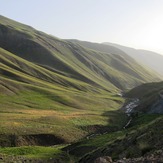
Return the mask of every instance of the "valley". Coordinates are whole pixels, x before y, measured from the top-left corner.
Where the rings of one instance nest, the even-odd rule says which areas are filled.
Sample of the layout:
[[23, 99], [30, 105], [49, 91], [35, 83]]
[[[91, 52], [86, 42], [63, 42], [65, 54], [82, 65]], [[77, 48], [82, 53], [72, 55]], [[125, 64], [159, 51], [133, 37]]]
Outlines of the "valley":
[[163, 89], [162, 77], [152, 69], [134, 59], [121, 49], [110, 45], [87, 42], [76, 40], [67, 40], [58, 38], [37, 30], [33, 28], [2, 16], [0, 16], [0, 162], [18, 161], [23, 162], [51, 162], [62, 163], [73, 162], [90, 163], [103, 156], [110, 156], [115, 162], [124, 158], [129, 159], [136, 159], [141, 157], [145, 158], [152, 155], [157, 155], [159, 161], [163, 159], [161, 157], [163, 142], [162, 138], [163, 110], [162, 99], [160, 95]]

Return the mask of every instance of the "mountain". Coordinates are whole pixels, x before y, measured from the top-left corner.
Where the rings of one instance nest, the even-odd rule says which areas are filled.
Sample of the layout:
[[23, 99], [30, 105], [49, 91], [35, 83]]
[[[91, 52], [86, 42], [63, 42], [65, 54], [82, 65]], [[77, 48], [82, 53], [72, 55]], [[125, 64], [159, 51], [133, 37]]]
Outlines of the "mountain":
[[[114, 46], [114, 44], [107, 45], [105, 44], [96, 43], [84, 41], [76, 40], [72, 40], [72, 39], [68, 41], [70, 41], [77, 44], [82, 46], [88, 49], [89, 49], [105, 53], [108, 53], [114, 55], [120, 54], [123, 59], [125, 59], [127, 62], [128, 60], [131, 65], [132, 63], [132, 67], [134, 70], [138, 70], [137, 67], [140, 67], [140, 68], [143, 72], [144, 68], [150, 70], [151, 73], [153, 73], [158, 76], [162, 78], [160, 74], [161, 73], [158, 73], [151, 67], [145, 65], [140, 61], [136, 59], [131, 55], [127, 53], [127, 52], [122, 49], [121, 49], [118, 47]], [[122, 68], [121, 71], [123, 71], [125, 74], [125, 69], [121, 67]], [[162, 57], [161, 54], [160, 56]], [[154, 61], [153, 64], [154, 66]], [[140, 65], [141, 62], [141, 66]]]
[[163, 69], [162, 65], [163, 61], [163, 55], [150, 51], [137, 49], [132, 48], [116, 44], [105, 42], [107, 43], [103, 43], [103, 44], [111, 46], [118, 48], [126, 53], [137, 61], [137, 62], [142, 64], [152, 69], [156, 72], [162, 76], [163, 76]]
[[31, 62], [36, 63], [41, 66], [52, 69], [58, 73], [85, 82], [100, 86], [101, 87], [105, 87], [105, 89], [117, 87], [121, 89], [131, 88], [139, 84], [144, 82], [157, 80], [159, 78], [155, 75], [148, 71], [138, 64], [132, 59], [122, 52], [118, 51], [114, 54], [110, 53], [108, 54], [96, 51], [91, 51], [69, 41], [65, 41], [48, 35], [38, 31], [30, 27], [12, 21], [1, 16], [1, 21], [0, 44], [3, 49], [7, 50], [16, 55]]
[[[54, 162], [51, 158], [67, 162], [70, 158], [69, 152], [64, 150], [70, 148], [70, 154], [76, 157], [71, 147], [77, 150], [76, 145], [68, 146], [70, 144], [85, 139], [92, 137], [93, 134], [101, 134], [118, 139], [125, 124], [128, 122], [129, 118], [124, 111], [120, 109], [124, 103], [125, 99], [121, 96], [121, 92], [130, 89], [143, 83], [160, 81], [161, 79], [149, 69], [147, 69], [141, 65], [123, 51], [111, 46], [95, 44], [96, 43], [87, 43], [83, 46], [81, 41], [64, 40], [47, 34], [31, 27], [17, 22], [7, 18], [0, 16], [0, 108], [0, 161], [7, 158], [6, 162], [30, 159], [35, 163], [38, 158], [48, 162]], [[101, 137], [98, 145], [91, 145], [91, 150], [97, 147], [102, 147], [105, 142], [105, 137]], [[81, 155], [78, 159], [86, 159], [81, 151], [88, 155], [87, 150], [84, 146], [84, 150], [79, 150]]]
[[[89, 43], [87, 44], [97, 47], [97, 49], [89, 49], [75, 42], [67, 40], [63, 40], [46, 34], [33, 28], [4, 17], [0, 16], [0, 66], [0, 71], [1, 75], [0, 79], [1, 101], [1, 112], [10, 112], [11, 109], [16, 112], [23, 108], [27, 109], [34, 109], [34, 112], [38, 112], [37, 109], [47, 110], [53, 110], [58, 111], [63, 110], [67, 111], [77, 109], [79, 110], [73, 114], [83, 115], [79, 112], [86, 110], [92, 114], [92, 111], [101, 109], [98, 114], [99, 118], [106, 108], [110, 109], [111, 108], [117, 109], [124, 99], [115, 96], [122, 90], [131, 88], [145, 82], [158, 81], [159, 79], [155, 74], [141, 66], [137, 62], [122, 51], [113, 47], [109, 48], [105, 44], [101, 49], [101, 45]], [[65, 141], [71, 141], [66, 131]], [[15, 122], [25, 126], [26, 130], [29, 130], [25, 123]], [[68, 118], [71, 128], [74, 124]], [[60, 138], [60, 135], [65, 135], [61, 132], [56, 132]], [[107, 51], [101, 51], [105, 45]], [[85, 135], [85, 133], [79, 129], [79, 133]], [[62, 120], [62, 115], [59, 119], [58, 125]], [[76, 135], [72, 140], [77, 138], [80, 135]], [[50, 117], [50, 111], [46, 114]], [[42, 132], [41, 128], [38, 133]], [[34, 102], [30, 102], [33, 98]], [[14, 119], [10, 122], [13, 123]], [[17, 132], [20, 132], [19, 128]], [[21, 120], [22, 117], [19, 115]], [[75, 119], [75, 124], [77, 123]], [[65, 125], [66, 122], [62, 124]]]

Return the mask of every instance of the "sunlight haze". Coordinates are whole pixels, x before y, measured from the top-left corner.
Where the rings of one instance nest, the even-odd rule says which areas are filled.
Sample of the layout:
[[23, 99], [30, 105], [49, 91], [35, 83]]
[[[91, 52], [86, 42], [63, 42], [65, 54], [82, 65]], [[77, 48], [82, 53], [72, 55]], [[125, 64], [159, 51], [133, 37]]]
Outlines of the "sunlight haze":
[[163, 0], [42, 0], [0, 0], [0, 121], [0, 162], [8, 162], [23, 163], [27, 162], [36, 163], [118, 163], [122, 162], [129, 163], [163, 163], [163, 45]]
[[1, 3], [0, 8], [0, 14], [7, 17], [31, 26], [37, 29], [45, 32], [52, 35], [65, 39], [76, 39], [100, 43], [104, 42], [108, 42], [115, 43], [139, 49], [144, 49], [154, 51], [163, 54], [163, 45], [162, 47], [163, 39], [163, 1], [161, 0], [102, 0], [46, 0], [48, 1], [40, 0], [34, 0], [36, 1], [28, 0], [16, 0], [12, 1], [8, 0], [0, 0]]

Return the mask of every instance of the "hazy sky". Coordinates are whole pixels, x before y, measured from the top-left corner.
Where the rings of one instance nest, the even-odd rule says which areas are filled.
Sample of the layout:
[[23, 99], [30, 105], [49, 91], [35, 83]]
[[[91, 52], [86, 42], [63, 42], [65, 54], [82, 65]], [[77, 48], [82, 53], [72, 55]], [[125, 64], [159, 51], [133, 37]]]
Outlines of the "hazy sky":
[[58, 37], [63, 38], [71, 38], [95, 42], [110, 42], [137, 48], [152, 50], [163, 54], [163, 0], [0, 0], [0, 14], [15, 20], [29, 25], [35, 28]]

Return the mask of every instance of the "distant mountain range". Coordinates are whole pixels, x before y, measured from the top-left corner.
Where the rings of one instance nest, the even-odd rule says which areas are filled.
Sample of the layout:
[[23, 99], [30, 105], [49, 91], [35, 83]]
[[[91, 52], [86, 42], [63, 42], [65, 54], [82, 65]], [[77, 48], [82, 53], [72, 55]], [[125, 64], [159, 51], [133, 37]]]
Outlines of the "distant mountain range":
[[136, 49], [120, 45], [106, 42], [102, 44], [113, 46], [120, 49], [133, 58], [139, 63], [140, 63], [154, 70], [162, 76], [163, 76], [163, 55], [156, 53], [151, 51], [145, 50]]

